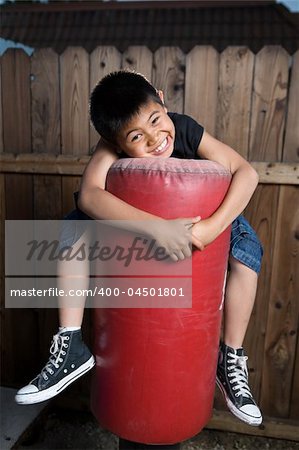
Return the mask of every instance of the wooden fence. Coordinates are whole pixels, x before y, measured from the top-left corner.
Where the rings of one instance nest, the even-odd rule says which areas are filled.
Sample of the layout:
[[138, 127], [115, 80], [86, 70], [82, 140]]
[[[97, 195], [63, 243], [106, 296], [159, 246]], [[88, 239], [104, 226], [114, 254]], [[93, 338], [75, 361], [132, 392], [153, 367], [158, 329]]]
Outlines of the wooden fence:
[[[112, 47], [98, 47], [89, 56], [83, 48], [68, 48], [60, 57], [50, 49], [38, 50], [30, 58], [22, 50], [9, 50], [1, 58], [0, 90], [1, 94], [0, 123], [1, 190], [0, 213], [2, 219], [58, 219], [73, 208], [72, 194], [78, 187], [80, 176], [88, 159], [89, 150], [95, 146], [98, 136], [90, 126], [88, 115], [88, 99], [91, 89], [100, 78], [109, 72], [124, 67], [132, 68], [145, 74], [156, 87], [164, 91], [166, 104], [170, 111], [185, 112], [199, 121], [211, 133], [237, 150], [254, 165], [260, 175], [260, 183], [246, 211], [246, 215], [262, 240], [265, 253], [256, 302], [246, 338], [245, 347], [250, 357], [249, 366], [251, 385], [266, 417], [265, 422], [258, 430], [242, 424], [225, 411], [222, 401], [217, 400], [215, 413], [209, 427], [263, 435], [299, 439], [299, 360], [298, 327], [299, 312], [298, 265], [296, 261], [299, 235], [298, 212], [299, 93], [299, 51], [290, 56], [282, 47], [268, 46], [255, 55], [243, 47], [230, 47], [220, 54], [210, 46], [197, 46], [186, 55], [178, 48], [168, 47], [160, 48], [153, 54], [145, 47], [132, 47], [122, 54]], [[1, 316], [2, 326], [2, 384], [19, 386], [35, 375], [47, 357], [49, 341], [57, 325], [56, 311], [51, 310], [12, 310], [2, 308]], [[70, 402], [74, 391], [83, 404], [88, 392], [87, 380], [82, 380], [67, 391], [63, 398], [64, 403]], [[84, 322], [85, 337], [90, 331], [90, 316], [88, 311]], [[4, 257], [1, 258], [2, 280]]]

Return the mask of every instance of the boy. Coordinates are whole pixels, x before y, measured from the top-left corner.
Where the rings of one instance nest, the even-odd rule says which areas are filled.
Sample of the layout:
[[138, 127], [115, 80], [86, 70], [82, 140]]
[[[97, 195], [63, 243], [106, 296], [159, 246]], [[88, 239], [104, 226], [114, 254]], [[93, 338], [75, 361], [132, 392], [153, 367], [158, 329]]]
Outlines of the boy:
[[[249, 388], [245, 354], [242, 345], [254, 302], [262, 254], [261, 244], [253, 231], [243, 217], [239, 216], [248, 203], [258, 183], [258, 176], [251, 166], [234, 150], [209, 135], [199, 124], [189, 117], [173, 113], [168, 113], [164, 105], [162, 92], [158, 92], [142, 75], [127, 71], [118, 71], [110, 74], [102, 79], [95, 88], [91, 96], [90, 110], [92, 123], [102, 137], [83, 175], [78, 203], [79, 209], [68, 218], [79, 219], [129, 220], [134, 223], [135, 231], [143, 233], [157, 240], [174, 261], [181, 260], [192, 255], [188, 238], [188, 230], [192, 224], [192, 244], [202, 250], [233, 222], [229, 263], [231, 272], [227, 282], [224, 312], [224, 328], [223, 341], [220, 345], [217, 373], [217, 382], [232, 413], [248, 424], [258, 426], [262, 421], [262, 415], [254, 400]], [[108, 170], [117, 159], [124, 156], [142, 158], [150, 157], [165, 158], [207, 159], [220, 163], [232, 173], [231, 185], [222, 204], [210, 218], [201, 221], [198, 217], [166, 220], [135, 208], [119, 199], [105, 190], [105, 183]], [[20, 403], [32, 403], [52, 397], [92, 367], [95, 360], [81, 340], [81, 327], [84, 305], [82, 300], [82, 308], [66, 308], [62, 303], [59, 311], [61, 327], [53, 342], [49, 361], [41, 373], [28, 385], [17, 392], [16, 400]], [[79, 235], [66, 240], [62, 245], [77, 246]], [[60, 275], [66, 275], [67, 271], [62, 264]], [[146, 223], [150, 219], [151, 229], [146, 229]], [[76, 272], [82, 275], [82, 267], [78, 267]], [[88, 284], [88, 271], [84, 280]]]

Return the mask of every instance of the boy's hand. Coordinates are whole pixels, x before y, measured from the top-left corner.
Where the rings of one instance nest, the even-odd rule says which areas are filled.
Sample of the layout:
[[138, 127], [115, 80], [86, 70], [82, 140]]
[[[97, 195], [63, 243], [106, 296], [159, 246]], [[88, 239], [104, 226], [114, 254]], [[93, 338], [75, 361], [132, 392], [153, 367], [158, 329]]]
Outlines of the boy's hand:
[[192, 256], [192, 242], [193, 244], [192, 232], [193, 226], [200, 221], [200, 217], [198, 215], [197, 217], [168, 220], [163, 220], [157, 223], [156, 229], [152, 230], [152, 235], [156, 241], [156, 245], [164, 248], [167, 255], [174, 261], [184, 260], [184, 259]]
[[192, 244], [202, 251], [209, 244], [215, 240], [218, 235], [218, 234], [214, 226], [213, 227], [213, 222], [209, 219], [205, 219], [197, 223], [192, 226]]

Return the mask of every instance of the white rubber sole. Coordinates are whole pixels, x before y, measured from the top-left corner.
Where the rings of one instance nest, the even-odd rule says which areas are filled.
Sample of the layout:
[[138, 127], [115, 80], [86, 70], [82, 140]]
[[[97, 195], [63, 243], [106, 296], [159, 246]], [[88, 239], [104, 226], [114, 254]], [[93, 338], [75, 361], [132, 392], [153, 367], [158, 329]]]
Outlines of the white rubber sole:
[[68, 387], [71, 383], [75, 381], [86, 373], [95, 365], [95, 361], [94, 356], [91, 356], [89, 360], [73, 372], [61, 380], [55, 385], [49, 388], [35, 393], [21, 394], [16, 393], [15, 400], [18, 404], [30, 404], [39, 403], [47, 400], [54, 397]]
[[225, 399], [227, 406], [232, 413], [234, 415], [239, 419], [244, 422], [252, 426], [259, 426], [262, 422], [262, 416], [257, 417], [251, 416], [241, 411], [237, 408], [234, 405], [228, 397], [225, 390], [217, 376], [216, 381], [216, 383], [218, 387], [221, 391]]

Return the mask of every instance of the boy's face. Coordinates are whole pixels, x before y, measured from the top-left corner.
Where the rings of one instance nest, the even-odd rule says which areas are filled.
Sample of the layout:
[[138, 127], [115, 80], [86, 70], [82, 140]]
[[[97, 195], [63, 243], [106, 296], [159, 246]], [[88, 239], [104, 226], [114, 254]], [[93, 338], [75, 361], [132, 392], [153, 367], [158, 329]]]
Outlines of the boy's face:
[[167, 111], [165, 107], [151, 100], [141, 108], [139, 113], [135, 115], [132, 119], [120, 132], [117, 140], [119, 147], [123, 151], [130, 157], [138, 158], [151, 157], [160, 157], [167, 158], [172, 154], [174, 145], [175, 131], [174, 124], [167, 114]]

